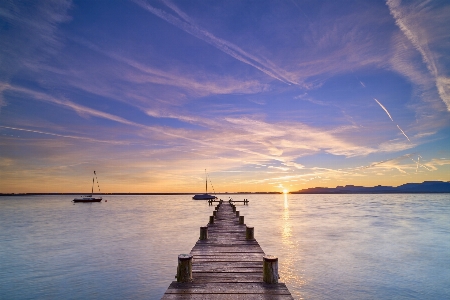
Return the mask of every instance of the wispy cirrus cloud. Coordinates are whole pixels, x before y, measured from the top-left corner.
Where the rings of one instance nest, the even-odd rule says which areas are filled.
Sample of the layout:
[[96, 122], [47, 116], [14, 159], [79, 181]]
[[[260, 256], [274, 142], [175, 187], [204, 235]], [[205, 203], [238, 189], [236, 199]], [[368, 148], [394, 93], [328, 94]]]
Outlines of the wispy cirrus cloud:
[[398, 0], [387, 0], [387, 5], [399, 28], [420, 54], [433, 80], [438, 93], [441, 99], [445, 104], [450, 112], [450, 81], [448, 65], [448, 59], [444, 53], [450, 50], [448, 47], [442, 48], [444, 40], [450, 38], [448, 31], [448, 15], [450, 9], [447, 5], [442, 7], [438, 4], [434, 4], [430, 1], [420, 1], [404, 3]]
[[[255, 93], [260, 92], [267, 88], [267, 85], [262, 84], [255, 80], [236, 79], [230, 76], [218, 76], [217, 74], [205, 73], [198, 71], [194, 71], [187, 66], [183, 67], [181, 62], [171, 65], [166, 65], [164, 69], [155, 67], [133, 59], [125, 55], [120, 55], [110, 50], [105, 50], [93, 43], [83, 39], [77, 38], [73, 38], [74, 41], [104, 56], [124, 65], [125, 66], [118, 72], [112, 74], [116, 77], [108, 79], [137, 84], [149, 83], [159, 85], [172, 86], [180, 88], [184, 91], [189, 91], [196, 96], [203, 96], [211, 94]], [[107, 68], [109, 64], [100, 64], [97, 66], [101, 69]]]
[[72, 6], [71, 0], [62, 0], [60, 1], [26, 2], [18, 1], [2, 1], [0, 4], [0, 16], [8, 25], [0, 33], [0, 68], [2, 71], [0, 74], [0, 80], [6, 81], [26, 64], [32, 61], [39, 61], [45, 59], [61, 47], [60, 37], [57, 32], [60, 24], [69, 21], [68, 11]]
[[299, 84], [288, 77], [285, 71], [280, 69], [267, 59], [257, 57], [249, 53], [238, 46], [224, 39], [217, 37], [211, 33], [195, 24], [188, 16], [172, 3], [168, 0], [163, 2], [176, 13], [176, 16], [165, 11], [152, 6], [146, 0], [134, 0], [135, 3], [155, 15], [194, 36], [215, 47], [221, 51], [240, 61], [253, 67], [273, 78], [288, 84]]
[[[104, 112], [81, 105], [67, 99], [62, 99], [21, 87], [9, 86], [9, 90], [31, 96], [35, 99], [56, 105], [76, 112], [81, 115], [86, 115], [105, 119], [146, 130], [152, 131], [172, 138], [179, 139], [214, 148], [223, 148], [256, 156], [263, 160], [276, 160], [296, 168], [301, 168], [301, 164], [293, 162], [296, 158], [321, 151], [325, 151], [337, 155], [353, 156], [358, 155], [366, 155], [377, 150], [362, 146], [353, 145], [338, 138], [329, 132], [302, 124], [275, 124], [248, 118], [235, 118], [227, 117], [206, 123], [209, 129], [202, 139], [197, 139], [198, 133], [190, 130], [149, 126], [131, 121], [119, 116]], [[191, 117], [192, 122], [201, 122], [199, 118]], [[175, 118], [186, 118], [186, 116], [171, 115]]]

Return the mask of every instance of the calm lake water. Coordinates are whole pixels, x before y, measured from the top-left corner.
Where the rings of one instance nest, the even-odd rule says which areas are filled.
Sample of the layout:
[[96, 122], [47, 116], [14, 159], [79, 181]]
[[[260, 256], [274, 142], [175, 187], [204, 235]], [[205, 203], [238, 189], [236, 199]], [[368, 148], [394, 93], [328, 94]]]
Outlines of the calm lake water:
[[[279, 257], [280, 276], [296, 299], [450, 299], [450, 194], [386, 195], [250, 195], [231, 195], [235, 200], [250, 199], [249, 205], [237, 207], [248, 226], [255, 226], [255, 237], [265, 252]], [[174, 279], [178, 254], [189, 252], [199, 237], [199, 227], [206, 225], [214, 208], [205, 202], [191, 200], [189, 196], [105, 196], [107, 203], [73, 204], [71, 196], [0, 197], [0, 299], [159, 299]]]

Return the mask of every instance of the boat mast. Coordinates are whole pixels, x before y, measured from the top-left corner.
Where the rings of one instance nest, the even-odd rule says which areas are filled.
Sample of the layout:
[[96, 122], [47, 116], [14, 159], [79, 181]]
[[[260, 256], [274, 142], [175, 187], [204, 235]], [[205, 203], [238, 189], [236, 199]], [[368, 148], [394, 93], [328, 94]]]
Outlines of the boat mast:
[[94, 171], [95, 179], [97, 180], [97, 184], [99, 192], [100, 193], [101, 193], [99, 185], [98, 180], [95, 169]]
[[206, 186], [206, 195], [207, 193], [207, 179], [206, 170], [205, 168], [205, 172]]

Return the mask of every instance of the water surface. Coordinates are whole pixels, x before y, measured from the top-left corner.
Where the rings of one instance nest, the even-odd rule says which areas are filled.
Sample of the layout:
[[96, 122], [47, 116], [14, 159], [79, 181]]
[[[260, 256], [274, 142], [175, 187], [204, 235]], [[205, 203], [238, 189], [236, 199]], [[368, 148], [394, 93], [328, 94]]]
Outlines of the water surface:
[[[389, 195], [232, 195], [237, 200], [250, 199], [249, 206], [238, 205], [247, 225], [255, 227], [255, 236], [265, 252], [279, 257], [281, 281], [285, 282], [295, 299], [450, 299], [450, 194]], [[203, 201], [192, 201], [189, 196], [107, 196], [108, 203], [72, 204], [70, 196], [17, 196], [13, 197], [0, 197], [0, 299], [159, 299], [174, 278], [178, 254], [189, 252], [198, 238], [200, 226], [205, 226], [214, 208]]]

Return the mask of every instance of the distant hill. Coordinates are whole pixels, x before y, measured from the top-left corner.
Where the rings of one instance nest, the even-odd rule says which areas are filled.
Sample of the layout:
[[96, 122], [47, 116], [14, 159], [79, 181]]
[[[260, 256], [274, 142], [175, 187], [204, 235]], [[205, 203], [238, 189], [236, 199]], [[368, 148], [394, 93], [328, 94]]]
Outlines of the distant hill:
[[294, 192], [291, 192], [291, 194], [363, 194], [367, 193], [371, 194], [382, 193], [450, 193], [450, 182], [436, 181], [426, 181], [422, 183], [408, 183], [401, 185], [397, 187], [387, 186], [382, 186], [380, 185], [372, 187], [357, 186], [351, 185], [342, 186], [338, 186], [335, 188], [318, 187], [305, 189]]

